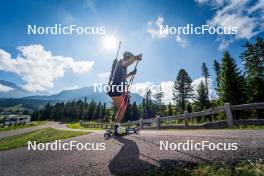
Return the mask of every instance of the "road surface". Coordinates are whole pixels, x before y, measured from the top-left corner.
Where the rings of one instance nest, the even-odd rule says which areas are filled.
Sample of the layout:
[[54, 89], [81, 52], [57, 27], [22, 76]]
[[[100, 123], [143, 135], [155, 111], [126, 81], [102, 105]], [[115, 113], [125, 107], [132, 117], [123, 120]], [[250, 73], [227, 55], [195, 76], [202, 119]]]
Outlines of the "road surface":
[[76, 131], [89, 131], [93, 132], [96, 130], [83, 130], [67, 128], [65, 123], [49, 121], [48, 122], [42, 125], [40, 125], [32, 127], [18, 129], [7, 131], [0, 132], [0, 139], [3, 138], [13, 136], [19, 134], [26, 133], [41, 129], [49, 127], [65, 130]]
[[[1, 175], [5, 176], [14, 175], [64, 175], [139, 175], [156, 169], [156, 167], [181, 165], [200, 162], [207, 163], [216, 163], [226, 162], [230, 163], [242, 160], [251, 160], [264, 158], [264, 130], [255, 131], [245, 130], [240, 131], [236, 130], [182, 130], [174, 131], [170, 131], [141, 131], [140, 135], [133, 135], [106, 140], [103, 139], [103, 133], [98, 131], [90, 134], [72, 138], [63, 141], [64, 143], [72, 140], [84, 143], [105, 143], [106, 149], [103, 151], [74, 150], [70, 151], [28, 151], [26, 147], [0, 152], [0, 165]], [[238, 143], [238, 150], [234, 151], [212, 151], [208, 150], [203, 151], [191, 150], [186, 151], [160, 150], [160, 141], [167, 141], [170, 143], [176, 143], [185, 142], [192, 139], [197, 143], [203, 141], [209, 141], [214, 143], [223, 142]], [[57, 123], [56, 128], [64, 128], [66, 127]]]

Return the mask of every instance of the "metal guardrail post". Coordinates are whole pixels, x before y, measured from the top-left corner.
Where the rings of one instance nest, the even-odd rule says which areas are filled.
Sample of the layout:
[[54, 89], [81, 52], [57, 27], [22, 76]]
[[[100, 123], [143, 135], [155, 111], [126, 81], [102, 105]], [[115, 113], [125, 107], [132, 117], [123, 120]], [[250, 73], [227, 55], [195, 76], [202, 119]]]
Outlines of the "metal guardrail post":
[[225, 103], [224, 105], [224, 109], [226, 114], [227, 120], [227, 124], [229, 128], [232, 128], [233, 126], [233, 117], [231, 109], [230, 103]]

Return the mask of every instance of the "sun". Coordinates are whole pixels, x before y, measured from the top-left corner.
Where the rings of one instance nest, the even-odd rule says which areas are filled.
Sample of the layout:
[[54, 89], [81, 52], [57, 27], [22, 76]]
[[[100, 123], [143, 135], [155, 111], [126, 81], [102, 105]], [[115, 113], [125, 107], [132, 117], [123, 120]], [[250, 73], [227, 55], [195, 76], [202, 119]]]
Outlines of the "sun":
[[105, 36], [103, 40], [103, 44], [104, 48], [111, 50], [115, 49], [118, 43], [118, 40], [113, 36]]

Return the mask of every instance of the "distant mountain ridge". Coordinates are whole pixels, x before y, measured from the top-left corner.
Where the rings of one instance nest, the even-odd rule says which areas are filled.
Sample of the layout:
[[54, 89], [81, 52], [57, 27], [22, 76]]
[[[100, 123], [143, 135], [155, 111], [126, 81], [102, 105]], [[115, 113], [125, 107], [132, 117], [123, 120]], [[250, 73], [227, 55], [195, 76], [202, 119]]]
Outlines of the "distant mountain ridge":
[[4, 80], [0, 80], [0, 84], [1, 84], [5, 86], [10, 87], [14, 89], [21, 90], [19, 91], [24, 91], [22, 88], [11, 82], [6, 81]]
[[21, 98], [27, 96], [33, 95], [33, 94], [27, 91], [22, 88], [11, 82], [6, 81], [2, 80], [0, 80], [0, 84], [4, 86], [12, 88], [13, 89], [7, 92], [1, 92], [0, 90], [0, 98]]
[[[24, 106], [37, 107], [37, 109], [39, 109], [49, 102], [53, 103], [60, 102], [65, 102], [75, 100], [85, 100], [85, 97], [89, 103], [91, 101], [106, 103], [108, 107], [109, 106], [111, 105], [111, 100], [109, 96], [104, 92], [95, 92], [93, 87], [92, 86], [69, 90], [64, 90], [56, 94], [48, 95], [33, 95], [30, 93], [24, 90], [20, 87], [11, 82], [5, 82], [4, 83], [1, 79], [0, 84], [3, 82], [3, 85], [13, 88], [14, 89], [8, 92], [0, 92], [0, 108], [1, 106], [5, 107], [9, 105], [15, 106], [16, 105], [21, 104]], [[142, 103], [143, 99], [143, 97], [137, 94], [133, 93], [129, 94], [131, 95], [130, 101], [133, 102], [135, 101], [137, 104]]]
[[28, 96], [37, 95], [42, 94], [40, 95], [47, 94], [49, 93], [47, 92], [31, 92], [27, 91], [21, 87], [12, 82], [7, 81], [3, 80], [0, 80], [0, 84], [11, 88], [13, 89], [7, 92], [1, 92], [0, 90], [0, 98], [22, 98]]
[[[84, 88], [68, 90], [64, 90], [56, 94], [51, 95], [47, 96], [32, 96], [24, 97], [24, 99], [44, 100], [49, 101], [53, 100], [54, 101], [63, 101], [82, 100], [87, 99], [87, 101], [91, 101], [93, 100], [97, 102], [104, 102], [108, 104], [108, 106], [111, 102], [111, 100], [109, 96], [104, 92], [95, 92], [93, 88], [94, 87], [82, 87]], [[131, 102], [135, 102], [134, 101], [138, 104], [142, 102], [143, 99], [144, 98], [139, 95], [134, 93], [131, 93]]]

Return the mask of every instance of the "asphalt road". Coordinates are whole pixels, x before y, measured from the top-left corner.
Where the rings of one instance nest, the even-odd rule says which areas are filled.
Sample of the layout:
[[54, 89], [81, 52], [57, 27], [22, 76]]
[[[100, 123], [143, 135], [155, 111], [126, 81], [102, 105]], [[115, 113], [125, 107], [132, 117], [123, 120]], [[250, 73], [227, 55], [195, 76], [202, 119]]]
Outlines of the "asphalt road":
[[19, 134], [24, 133], [30, 132], [33, 131], [44, 128], [50, 127], [53, 123], [54, 122], [47, 122], [49, 123], [45, 123], [45, 124], [33, 127], [25, 128], [18, 129], [7, 131], [0, 132], [0, 138], [3, 138]]
[[[226, 130], [181, 130], [177, 131], [141, 131], [140, 135], [133, 135], [104, 140], [102, 132], [95, 132], [91, 134], [81, 136], [62, 141], [64, 142], [75, 141], [83, 143], [105, 143], [106, 149], [102, 151], [73, 150], [69, 151], [28, 151], [26, 147], [0, 152], [0, 165], [1, 175], [5, 176], [16, 175], [94, 175], [139, 175], [154, 170], [158, 167], [163, 166], [171, 166], [188, 164], [193, 163], [220, 163], [225, 162], [232, 163], [241, 160], [251, 160], [264, 158], [264, 131], [252, 131], [246, 130], [242, 131]], [[207, 149], [203, 151], [191, 150], [186, 151], [160, 150], [160, 141], [167, 141], [170, 143], [176, 143], [185, 142], [192, 139], [196, 143], [203, 141], [207, 141], [215, 143], [222, 142], [238, 143], [238, 150], [234, 151], [212, 151]], [[58, 124], [57, 128], [61, 127]]]
[[33, 127], [17, 129], [13, 130], [0, 132], [0, 139], [3, 138], [13, 136], [19, 134], [26, 133], [41, 129], [49, 127], [65, 130], [76, 131], [89, 131], [93, 132], [96, 130], [83, 130], [67, 128], [65, 124], [64, 123], [49, 121], [48, 122], [42, 125], [40, 125]]

